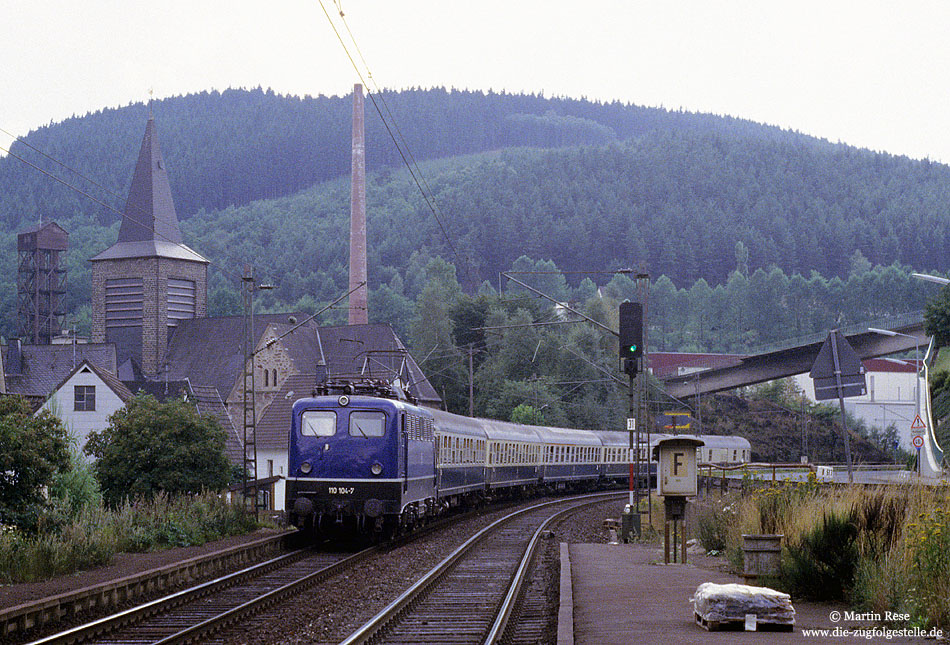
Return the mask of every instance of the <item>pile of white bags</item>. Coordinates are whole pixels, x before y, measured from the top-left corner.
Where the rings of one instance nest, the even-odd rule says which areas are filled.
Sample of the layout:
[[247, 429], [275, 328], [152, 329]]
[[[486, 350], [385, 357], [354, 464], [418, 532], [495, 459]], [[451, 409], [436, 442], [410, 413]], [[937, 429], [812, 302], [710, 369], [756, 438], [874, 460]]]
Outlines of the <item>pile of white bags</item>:
[[703, 583], [697, 589], [692, 600], [698, 617], [709, 623], [745, 621], [747, 615], [755, 615], [756, 622], [780, 625], [794, 625], [795, 613], [788, 594], [767, 588], [738, 584], [725, 584]]

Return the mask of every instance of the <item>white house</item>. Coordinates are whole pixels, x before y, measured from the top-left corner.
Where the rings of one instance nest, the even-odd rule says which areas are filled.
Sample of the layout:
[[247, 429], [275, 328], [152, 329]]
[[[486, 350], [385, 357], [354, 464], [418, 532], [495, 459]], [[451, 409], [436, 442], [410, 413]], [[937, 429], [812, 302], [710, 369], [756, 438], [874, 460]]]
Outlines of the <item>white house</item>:
[[133, 396], [129, 389], [115, 376], [84, 359], [51, 393], [40, 409], [48, 409], [63, 421], [72, 439], [76, 441], [79, 448], [83, 448], [91, 432], [104, 430], [108, 425], [107, 417], [124, 407], [126, 402]]
[[[912, 428], [918, 408], [914, 401], [919, 390], [921, 417], [927, 419], [924, 413], [926, 383], [921, 375], [918, 391], [917, 372], [917, 362], [913, 359], [876, 358], [862, 361], [866, 371], [867, 394], [844, 399], [846, 411], [855, 417], [861, 419], [870, 427], [884, 430], [893, 425], [896, 429], [900, 447], [909, 451], [914, 450], [911, 441], [915, 432]], [[815, 402], [814, 383], [807, 373], [793, 377], [810, 401]]]

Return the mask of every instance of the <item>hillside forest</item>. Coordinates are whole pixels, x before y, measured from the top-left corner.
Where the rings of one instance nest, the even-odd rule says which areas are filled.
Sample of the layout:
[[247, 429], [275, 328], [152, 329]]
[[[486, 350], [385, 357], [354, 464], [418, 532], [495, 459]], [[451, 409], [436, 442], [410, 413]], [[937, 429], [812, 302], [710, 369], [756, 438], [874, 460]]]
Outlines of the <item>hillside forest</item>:
[[[468, 411], [468, 359], [484, 399], [475, 401], [475, 414], [508, 417], [513, 407], [530, 400], [549, 423], [578, 422], [625, 406], [604, 404], [619, 393], [604, 388], [605, 369], [615, 373], [616, 346], [589, 325], [565, 324], [487, 332], [476, 328], [564, 321], [565, 313], [501, 277], [505, 271], [616, 329], [616, 304], [639, 297], [629, 270], [650, 274], [648, 343], [651, 350], [749, 352], [840, 327], [864, 325], [922, 309], [936, 287], [910, 278], [911, 271], [944, 273], [950, 252], [950, 166], [869, 151], [739, 119], [623, 104], [530, 95], [439, 89], [413, 89], [376, 95], [366, 104], [370, 320], [394, 325], [455, 410]], [[0, 334], [10, 338], [16, 330], [16, 234], [43, 219], [52, 219], [69, 231], [67, 325], [88, 334], [91, 292], [89, 258], [113, 243], [148, 113], [154, 114], [186, 244], [210, 260], [210, 315], [239, 313], [239, 276], [246, 263], [276, 289], [260, 293], [257, 310], [315, 312], [347, 291], [351, 98], [285, 96], [259, 89], [202, 93], [101, 111], [39, 128], [14, 144], [0, 162], [0, 285]], [[373, 106], [397, 117], [399, 143], [412, 154], [410, 174]], [[340, 307], [321, 313], [320, 323], [340, 323], [346, 315]]]

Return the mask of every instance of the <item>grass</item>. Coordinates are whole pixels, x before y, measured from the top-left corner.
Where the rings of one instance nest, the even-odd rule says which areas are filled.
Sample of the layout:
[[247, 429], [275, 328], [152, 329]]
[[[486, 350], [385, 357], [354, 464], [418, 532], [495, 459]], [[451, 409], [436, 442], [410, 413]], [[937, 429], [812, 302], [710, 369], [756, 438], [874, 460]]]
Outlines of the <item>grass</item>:
[[742, 568], [741, 536], [745, 533], [776, 533], [784, 535], [781, 575], [776, 584], [798, 597], [847, 600], [857, 611], [908, 613], [914, 626], [950, 628], [950, 510], [950, 491], [912, 486], [879, 488], [855, 487], [839, 489], [821, 488], [812, 480], [796, 484], [787, 483], [754, 490], [748, 493], [704, 502], [705, 509], [696, 512], [693, 530], [705, 547], [723, 542], [728, 560], [737, 571]]
[[54, 523], [35, 535], [23, 534], [9, 527], [0, 530], [0, 582], [7, 583], [31, 582], [107, 564], [119, 552], [139, 552], [174, 547], [192, 546], [228, 536], [246, 533], [256, 528], [255, 520], [216, 495], [208, 494], [172, 498], [162, 494], [147, 502], [127, 503], [111, 511], [101, 505], [88, 506], [67, 521]]

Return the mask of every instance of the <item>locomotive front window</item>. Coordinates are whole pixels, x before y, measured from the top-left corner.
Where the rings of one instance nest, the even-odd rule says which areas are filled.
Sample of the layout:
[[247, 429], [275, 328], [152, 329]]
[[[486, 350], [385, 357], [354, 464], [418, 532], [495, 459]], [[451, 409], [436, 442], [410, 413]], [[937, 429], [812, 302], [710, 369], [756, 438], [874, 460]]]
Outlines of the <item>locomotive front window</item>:
[[301, 434], [305, 436], [333, 436], [336, 431], [336, 413], [332, 411], [314, 411], [304, 411], [301, 418]]
[[382, 437], [385, 433], [385, 425], [386, 417], [384, 413], [373, 411], [354, 411], [350, 413], [349, 424], [349, 432], [350, 436], [359, 437]]

